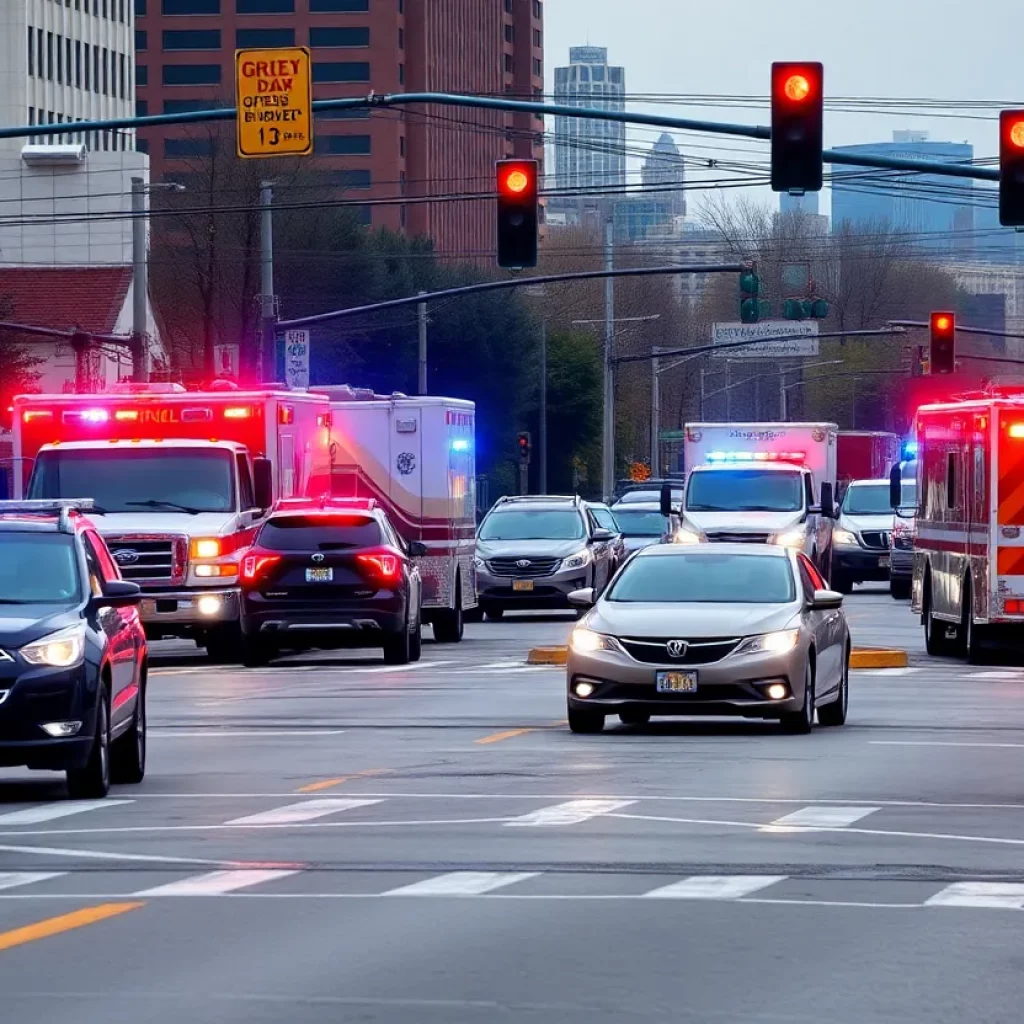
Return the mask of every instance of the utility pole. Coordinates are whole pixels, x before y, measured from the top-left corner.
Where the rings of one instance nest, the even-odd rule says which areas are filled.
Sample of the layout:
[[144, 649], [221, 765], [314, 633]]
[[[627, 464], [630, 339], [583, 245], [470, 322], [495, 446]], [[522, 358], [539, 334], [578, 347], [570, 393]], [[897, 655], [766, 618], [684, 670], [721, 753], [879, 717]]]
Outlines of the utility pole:
[[[427, 329], [428, 323], [426, 302], [421, 302], [417, 304], [418, 326], [418, 394], [424, 397], [428, 392], [428, 377], [427, 360], [428, 346]], [[426, 291], [420, 291], [419, 295], [425, 295]]]
[[[614, 350], [614, 319], [615, 313], [614, 278], [605, 278], [605, 321], [603, 391], [604, 389], [602, 494], [606, 501], [610, 500], [615, 490], [615, 453], [614, 382], [613, 368]], [[606, 271], [614, 269], [614, 224], [609, 212], [605, 225], [605, 246], [604, 259]]]
[[705, 380], [706, 370], [702, 367], [700, 370], [700, 385], [699, 408], [699, 418], [703, 423], [705, 412]]
[[659, 377], [660, 370], [659, 347], [653, 347], [651, 390], [651, 431], [650, 468], [652, 478], [656, 479], [660, 478], [660, 433], [661, 411]]
[[547, 320], [542, 320], [540, 330], [540, 411], [539, 434], [539, 491], [542, 495], [548, 493], [547, 470], [548, 466], [547, 435]]
[[132, 378], [134, 383], [146, 383], [149, 378], [147, 328], [148, 296], [148, 256], [147, 237], [148, 219], [146, 215], [146, 181], [140, 177], [131, 177], [132, 244], [133, 266], [133, 305], [131, 350], [132, 360]]
[[276, 373], [276, 344], [274, 323], [276, 318], [276, 300], [274, 292], [273, 261], [272, 182], [263, 181], [260, 188], [261, 228], [261, 269], [260, 338], [257, 355], [257, 376], [260, 383], [271, 381]]

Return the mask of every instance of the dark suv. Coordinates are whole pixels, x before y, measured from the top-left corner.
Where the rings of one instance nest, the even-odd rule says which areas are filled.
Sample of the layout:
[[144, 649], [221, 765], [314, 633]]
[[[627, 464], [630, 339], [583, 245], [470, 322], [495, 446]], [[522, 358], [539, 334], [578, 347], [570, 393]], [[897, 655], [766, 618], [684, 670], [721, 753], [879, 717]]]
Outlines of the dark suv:
[[486, 617], [497, 620], [508, 609], [571, 609], [567, 596], [576, 589], [593, 588], [600, 593], [614, 571], [614, 534], [600, 526], [584, 502], [577, 497], [502, 497], [486, 516], [477, 534], [476, 562], [479, 603]]

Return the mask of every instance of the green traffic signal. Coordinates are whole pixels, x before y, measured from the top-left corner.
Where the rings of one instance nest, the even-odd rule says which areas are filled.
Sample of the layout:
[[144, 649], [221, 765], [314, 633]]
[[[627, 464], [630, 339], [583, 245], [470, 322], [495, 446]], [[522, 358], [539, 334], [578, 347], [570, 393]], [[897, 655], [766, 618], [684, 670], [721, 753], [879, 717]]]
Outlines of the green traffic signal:
[[822, 299], [815, 299], [812, 304], [811, 318], [818, 320], [823, 320], [827, 318], [829, 313], [827, 301]]
[[[741, 272], [739, 281], [740, 289], [740, 317], [741, 323], [748, 324], [760, 322], [761, 317], [770, 313], [770, 306], [764, 300], [759, 301], [757, 297], [761, 290], [761, 282], [755, 271], [749, 270]], [[768, 307], [767, 312], [764, 307]]]
[[760, 305], [757, 299], [751, 299], [742, 300], [740, 307], [740, 319], [742, 324], [750, 324], [759, 322], [760, 316]]
[[760, 293], [760, 280], [754, 271], [743, 271], [740, 276], [740, 290], [744, 298], [756, 296]]

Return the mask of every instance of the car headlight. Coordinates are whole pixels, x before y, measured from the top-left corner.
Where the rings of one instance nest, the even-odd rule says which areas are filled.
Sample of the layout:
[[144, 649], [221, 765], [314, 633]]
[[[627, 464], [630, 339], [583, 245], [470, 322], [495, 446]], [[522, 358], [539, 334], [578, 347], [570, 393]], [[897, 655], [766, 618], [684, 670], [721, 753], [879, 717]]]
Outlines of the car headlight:
[[589, 564], [592, 560], [592, 556], [589, 549], [584, 549], [578, 553], [563, 560], [561, 568], [567, 570], [581, 568]]
[[484, 570], [486, 566], [484, 559], [478, 556], [474, 556], [474, 563], [476, 570]]
[[673, 536], [673, 543], [691, 545], [701, 543], [703, 538], [701, 534], [683, 526], [678, 528]]
[[78, 624], [50, 634], [21, 648], [21, 654], [31, 665], [65, 668], [75, 667], [82, 662], [84, 656], [85, 634], [84, 625]]
[[833, 533], [833, 540], [835, 544], [849, 546], [859, 546], [858, 540], [855, 534], [847, 530], [841, 529], [836, 529]]
[[777, 545], [789, 548], [801, 548], [805, 546], [807, 535], [805, 528], [800, 527], [773, 536], [773, 543]]
[[618, 642], [612, 637], [583, 628], [575, 628], [572, 633], [570, 640], [570, 645], [574, 651], [581, 653], [591, 653], [602, 650], [607, 651], [622, 652]]
[[751, 637], [744, 640], [734, 652], [734, 655], [743, 655], [759, 653], [774, 654], [784, 654], [794, 649], [799, 643], [800, 631], [796, 629], [769, 633]]

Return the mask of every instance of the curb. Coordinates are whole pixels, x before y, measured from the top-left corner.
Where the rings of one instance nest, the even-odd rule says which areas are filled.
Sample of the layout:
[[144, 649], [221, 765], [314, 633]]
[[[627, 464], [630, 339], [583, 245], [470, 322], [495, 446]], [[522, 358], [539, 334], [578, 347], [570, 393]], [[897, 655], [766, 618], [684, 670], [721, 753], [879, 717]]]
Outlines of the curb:
[[[908, 666], [909, 658], [907, 652], [903, 650], [880, 648], [859, 648], [851, 651], [850, 669], [868, 669], [903, 668]], [[534, 647], [529, 652], [527, 663], [531, 665], [553, 665], [558, 666], [566, 664], [568, 651], [566, 646]]]

